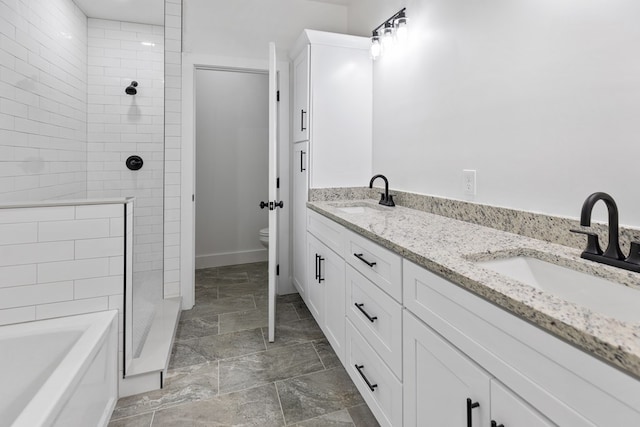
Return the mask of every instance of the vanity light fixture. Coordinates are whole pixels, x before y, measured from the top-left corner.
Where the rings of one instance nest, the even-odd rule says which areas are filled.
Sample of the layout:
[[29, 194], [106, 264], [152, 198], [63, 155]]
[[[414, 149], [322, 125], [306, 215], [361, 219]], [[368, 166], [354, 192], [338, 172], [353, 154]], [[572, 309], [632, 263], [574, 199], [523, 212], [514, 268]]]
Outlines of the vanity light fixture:
[[384, 51], [390, 49], [394, 43], [396, 39], [400, 42], [406, 41], [407, 35], [407, 25], [406, 8], [403, 8], [372, 30], [372, 34], [370, 51], [372, 59], [376, 59], [382, 55]]

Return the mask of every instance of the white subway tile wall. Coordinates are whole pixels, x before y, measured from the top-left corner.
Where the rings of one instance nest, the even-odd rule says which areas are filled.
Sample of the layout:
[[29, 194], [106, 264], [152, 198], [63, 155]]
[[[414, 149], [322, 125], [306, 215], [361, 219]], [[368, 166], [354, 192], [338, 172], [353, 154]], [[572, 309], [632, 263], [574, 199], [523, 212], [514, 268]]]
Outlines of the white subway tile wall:
[[164, 214], [164, 294], [165, 298], [180, 296], [180, 230], [181, 168], [181, 102], [182, 64], [181, 60], [182, 8], [182, 0], [165, 0], [165, 125], [165, 129]]
[[87, 18], [73, 2], [68, 0], [0, 0], [0, 202], [33, 201], [52, 199], [74, 199], [86, 197], [87, 155], [86, 151], [87, 117]]
[[[127, 239], [125, 239], [125, 204], [103, 204], [95, 205], [17, 208], [0, 208], [0, 325], [113, 309], [119, 310], [119, 331], [121, 339], [119, 343], [120, 359], [122, 363], [123, 307], [126, 280], [129, 298], [131, 296], [131, 267], [125, 268], [125, 254], [129, 263], [133, 262], [129, 256], [132, 251], [131, 227], [127, 227]], [[133, 221], [133, 200], [127, 203], [127, 222]], [[3, 233], [8, 230], [24, 230], [26, 238], [20, 240], [11, 232]]]
[[[135, 272], [162, 270], [163, 254], [164, 114], [164, 30], [162, 26], [141, 24], [89, 18], [88, 23], [88, 149], [87, 194], [91, 198], [136, 196], [136, 213], [134, 223], [134, 241], [133, 268]], [[145, 163], [140, 170], [132, 171], [125, 167], [125, 160], [132, 155], [140, 155]], [[125, 89], [133, 80], [138, 82], [136, 95], [125, 95]], [[158, 283], [157, 290], [161, 298], [162, 283]], [[109, 242], [96, 242], [105, 245]]]
[[[0, 324], [12, 323], [91, 311], [97, 306], [98, 297], [103, 299], [101, 311], [107, 309], [110, 295], [122, 299], [124, 288], [124, 204], [109, 204], [105, 205], [19, 208], [0, 208], [1, 227], [28, 229], [29, 243], [10, 238], [0, 239]], [[118, 219], [122, 230], [116, 230], [110, 226], [113, 219]], [[65, 213], [54, 220], [49, 216], [50, 212]], [[92, 219], [85, 219], [87, 212], [91, 212]], [[71, 308], [69, 312], [64, 312], [64, 307]], [[13, 216], [15, 223], [10, 222]]]
[[[136, 237], [142, 246], [136, 251], [136, 268], [142, 270], [156, 268], [164, 272], [164, 297], [179, 296], [180, 258], [181, 39], [182, 0], [165, 0], [166, 32], [162, 27], [110, 21], [88, 19], [72, 0], [0, 0], [0, 203], [9, 202], [130, 195], [135, 195], [142, 215], [136, 227]], [[71, 207], [22, 209], [21, 214], [4, 221], [0, 212], [0, 224], [10, 224], [2, 229], [0, 245], [33, 243], [33, 223], [43, 220], [93, 219], [90, 212], [84, 216]], [[38, 272], [33, 264], [0, 266], [0, 288], [33, 283]], [[35, 308], [20, 308], [0, 311], [0, 323], [35, 318]], [[138, 174], [122, 169], [124, 158], [133, 153], [141, 155], [146, 163]], [[123, 218], [111, 218], [109, 228], [111, 237], [123, 236]], [[135, 97], [123, 95], [124, 89], [132, 80], [139, 81], [138, 93]], [[166, 154], [168, 167], [161, 168]], [[26, 223], [18, 232], [18, 223]], [[169, 236], [165, 244], [163, 234]]]

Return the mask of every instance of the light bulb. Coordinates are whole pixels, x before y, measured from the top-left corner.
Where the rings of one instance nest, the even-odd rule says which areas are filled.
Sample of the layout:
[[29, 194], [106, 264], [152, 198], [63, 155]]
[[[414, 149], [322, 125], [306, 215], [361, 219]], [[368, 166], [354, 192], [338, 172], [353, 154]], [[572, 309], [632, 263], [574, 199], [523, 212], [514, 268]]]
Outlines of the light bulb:
[[381, 55], [382, 51], [382, 47], [378, 36], [374, 36], [373, 38], [372, 36], [372, 43], [370, 48], [370, 52], [372, 59], [376, 59]]
[[404, 43], [407, 39], [408, 34], [407, 23], [407, 18], [405, 17], [401, 17], [396, 20], [395, 24], [396, 30], [396, 38], [397, 38], [399, 42]]
[[385, 23], [382, 35], [382, 45], [383, 49], [389, 49], [393, 45], [394, 39], [394, 31], [393, 24], [389, 22], [388, 22], [386, 23]]

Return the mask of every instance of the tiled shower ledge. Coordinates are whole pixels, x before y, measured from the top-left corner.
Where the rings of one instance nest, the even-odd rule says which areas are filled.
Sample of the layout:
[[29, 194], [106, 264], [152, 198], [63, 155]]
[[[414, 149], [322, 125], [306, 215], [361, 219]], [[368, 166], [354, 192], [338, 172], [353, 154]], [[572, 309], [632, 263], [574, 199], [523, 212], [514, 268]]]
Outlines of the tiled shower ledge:
[[[581, 250], [554, 243], [400, 206], [366, 211], [375, 213], [351, 214], [338, 210], [340, 204], [353, 203], [355, 199], [333, 201], [314, 201], [307, 203], [309, 208], [331, 219], [470, 291], [523, 318], [585, 351], [636, 377], [640, 377], [640, 324], [613, 319], [488, 270], [478, 267], [474, 261], [521, 255], [527, 255], [615, 281], [640, 290], [640, 274], [580, 259]], [[376, 200], [363, 201], [378, 206]]]
[[21, 208], [44, 207], [74, 206], [83, 205], [123, 204], [127, 203], [135, 199], [135, 197], [115, 197], [113, 198], [97, 198], [75, 199], [54, 200], [27, 202], [20, 202], [0, 204], [0, 209], [14, 209]]

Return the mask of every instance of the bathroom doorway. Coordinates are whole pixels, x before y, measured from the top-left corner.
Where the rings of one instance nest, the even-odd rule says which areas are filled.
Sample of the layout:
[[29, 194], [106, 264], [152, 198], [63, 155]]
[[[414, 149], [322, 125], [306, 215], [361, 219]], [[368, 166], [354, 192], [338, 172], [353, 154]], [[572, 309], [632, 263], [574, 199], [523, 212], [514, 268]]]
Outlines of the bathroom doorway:
[[[267, 191], [244, 197], [248, 204], [246, 209], [264, 215], [265, 228], [268, 216], [277, 211], [277, 232], [269, 232], [269, 242], [277, 241], [277, 248], [270, 244], [269, 249], [274, 248], [278, 264], [273, 263], [274, 289], [278, 295], [288, 294], [295, 291], [290, 279], [290, 243], [289, 224], [290, 220], [288, 199], [290, 174], [289, 161], [290, 126], [289, 117], [289, 60], [278, 61], [274, 58], [267, 61], [238, 58], [220, 58], [203, 55], [183, 54], [182, 142], [181, 147], [181, 226], [180, 230], [181, 280], [182, 310], [190, 310], [196, 302], [196, 261], [200, 267], [205, 254], [196, 251], [196, 237], [200, 232], [200, 227], [196, 227], [196, 210], [203, 185], [200, 178], [196, 178], [198, 166], [196, 160], [202, 156], [197, 151], [196, 135], [197, 121], [209, 119], [199, 117], [197, 98], [206, 96], [197, 84], [196, 76], [200, 71], [209, 72], [213, 70], [230, 74], [264, 74], [267, 79], [267, 89], [263, 92], [266, 100], [277, 89], [279, 102], [264, 102], [266, 118], [273, 117], [277, 122], [276, 132], [268, 131], [265, 143], [273, 138], [278, 145], [277, 162], [274, 172], [274, 177], [279, 177], [279, 186], [276, 198], [280, 201], [284, 200], [284, 207], [273, 211], [261, 210], [259, 206], [261, 201], [270, 201], [272, 195]], [[255, 247], [260, 248], [260, 230], [263, 226], [249, 231], [255, 235]], [[263, 181], [266, 189], [270, 176], [266, 173], [253, 184]], [[265, 168], [274, 164], [265, 153], [264, 160]], [[274, 68], [276, 73], [267, 74], [267, 70]], [[247, 115], [244, 110], [240, 116], [246, 119]], [[229, 98], [237, 96], [234, 91]], [[279, 265], [279, 276], [275, 275]], [[263, 247], [265, 257], [268, 251]], [[224, 109], [229, 106], [223, 102]], [[213, 95], [223, 99], [222, 95]], [[266, 77], [270, 75], [276, 79]]]
[[266, 267], [268, 251], [260, 242], [260, 231], [268, 226], [268, 211], [259, 209], [259, 202], [268, 199], [268, 72], [260, 70], [221, 68], [198, 68], [195, 72], [195, 110], [196, 114], [195, 139], [196, 168], [195, 201], [195, 269], [264, 262]]

